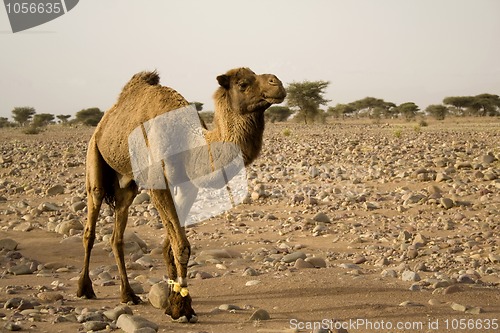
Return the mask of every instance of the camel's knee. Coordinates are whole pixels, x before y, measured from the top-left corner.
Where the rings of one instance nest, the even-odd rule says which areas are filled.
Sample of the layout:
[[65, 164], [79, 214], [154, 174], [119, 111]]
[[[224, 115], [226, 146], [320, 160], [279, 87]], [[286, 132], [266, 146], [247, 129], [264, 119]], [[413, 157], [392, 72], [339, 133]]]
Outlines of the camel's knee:
[[187, 265], [189, 261], [191, 251], [190, 244], [186, 242], [177, 247], [177, 251], [175, 251], [175, 258], [178, 263], [183, 266], [187, 266]]

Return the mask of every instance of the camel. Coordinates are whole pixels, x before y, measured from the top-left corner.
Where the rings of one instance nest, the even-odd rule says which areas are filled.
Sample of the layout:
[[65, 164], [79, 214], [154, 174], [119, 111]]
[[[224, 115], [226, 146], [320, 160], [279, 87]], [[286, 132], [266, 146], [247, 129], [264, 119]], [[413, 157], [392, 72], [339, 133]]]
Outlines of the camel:
[[[159, 84], [159, 75], [155, 72], [140, 72], [132, 77], [122, 90], [115, 105], [105, 113], [89, 142], [86, 160], [86, 183], [88, 215], [84, 230], [83, 242], [84, 250], [84, 264], [78, 283], [77, 296], [91, 299], [96, 297], [89, 274], [89, 267], [92, 248], [95, 240], [96, 224], [103, 200], [114, 208], [115, 222], [111, 240], [112, 250], [117, 263], [121, 282], [120, 289], [122, 302], [137, 304], [142, 301], [133, 291], [128, 281], [124, 258], [123, 239], [128, 217], [128, 209], [141, 186], [135, 181], [127, 139], [132, 131], [152, 119], [162, 114], [188, 106], [188, 102], [175, 90]], [[203, 124], [202, 133], [209, 147], [218, 143], [232, 143], [240, 148], [245, 167], [253, 162], [261, 151], [264, 128], [264, 111], [273, 104], [281, 103], [287, 95], [280, 80], [273, 74], [256, 74], [248, 68], [236, 68], [216, 77], [219, 85], [214, 95], [215, 111], [212, 131]], [[191, 247], [179, 218], [182, 213], [175, 209], [173, 194], [168, 189], [154, 188], [149, 190], [151, 200], [157, 209], [166, 230], [163, 252], [170, 288], [165, 313], [173, 319], [188, 322], [195, 322], [198, 318], [192, 307], [192, 300], [187, 288], [187, 267], [191, 252]], [[186, 188], [185, 193], [179, 193], [185, 211], [193, 202], [197, 190], [195, 186]], [[194, 178], [197, 173], [197, 167], [188, 167], [197, 163], [197, 158], [189, 153], [186, 158], [187, 167], [184, 176]]]

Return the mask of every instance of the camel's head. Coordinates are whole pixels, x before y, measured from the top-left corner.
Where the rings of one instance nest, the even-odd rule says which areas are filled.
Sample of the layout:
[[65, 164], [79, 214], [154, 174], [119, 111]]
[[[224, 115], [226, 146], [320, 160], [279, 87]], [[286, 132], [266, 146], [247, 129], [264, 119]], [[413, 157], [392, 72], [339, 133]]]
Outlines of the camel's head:
[[274, 74], [265, 74], [257, 75], [248, 68], [237, 68], [229, 71], [225, 74], [216, 77], [220, 87], [216, 94], [216, 98], [221, 95], [217, 93], [222, 93], [229, 98], [231, 109], [237, 111], [241, 114], [245, 114], [255, 112], [264, 112], [270, 105], [280, 103], [286, 98], [286, 92], [281, 81]]

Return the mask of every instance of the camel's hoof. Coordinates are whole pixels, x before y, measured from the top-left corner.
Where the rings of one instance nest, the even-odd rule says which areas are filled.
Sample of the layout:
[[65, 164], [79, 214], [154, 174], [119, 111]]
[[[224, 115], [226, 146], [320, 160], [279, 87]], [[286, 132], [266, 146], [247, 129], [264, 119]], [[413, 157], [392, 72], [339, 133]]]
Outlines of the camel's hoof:
[[128, 296], [123, 299], [122, 298], [122, 303], [126, 303], [128, 305], [137, 305], [143, 303], [143, 300], [138, 296], [134, 294], [130, 294], [132, 295], [126, 295]]
[[169, 316], [172, 322], [181, 323], [196, 323], [198, 321], [198, 317], [195, 315], [194, 315], [188, 320], [186, 316], [181, 316], [180, 318], [176, 319], [171, 319], [173, 318]]
[[77, 297], [84, 299], [97, 299], [97, 297], [95, 293], [91, 287], [89, 291], [89, 289], [82, 290], [78, 290], [77, 293]]

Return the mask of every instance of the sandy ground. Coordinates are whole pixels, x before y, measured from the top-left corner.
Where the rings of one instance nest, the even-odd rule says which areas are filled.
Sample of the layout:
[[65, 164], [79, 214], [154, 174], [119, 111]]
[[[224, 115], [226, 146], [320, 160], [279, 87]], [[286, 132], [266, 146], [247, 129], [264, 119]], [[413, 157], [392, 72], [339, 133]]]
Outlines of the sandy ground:
[[[400, 122], [383, 125], [367, 123], [342, 123], [304, 127], [292, 124], [269, 125], [263, 155], [248, 172], [258, 174], [251, 182], [250, 189], [263, 183], [267, 192], [227, 213], [190, 227], [188, 231], [195, 261], [206, 250], [229, 249], [239, 254], [236, 258], [220, 258], [198, 263], [189, 270], [209, 273], [213, 277], [189, 279], [189, 289], [200, 321], [195, 324], [172, 323], [163, 313], [146, 302], [132, 307], [134, 313], [157, 323], [161, 332], [329, 332], [342, 326], [349, 332], [500, 332], [500, 265], [489, 254], [499, 255], [499, 194], [498, 179], [463, 181], [460, 199], [471, 203], [445, 210], [439, 204], [429, 203], [403, 207], [397, 193], [401, 187], [416, 192], [426, 190], [432, 185], [445, 186], [434, 179], [424, 180], [412, 176], [417, 166], [431, 168], [430, 161], [439, 158], [439, 149], [429, 149], [411, 159], [401, 159], [397, 169], [408, 169], [408, 175], [397, 178], [398, 174], [357, 179], [353, 177], [337, 178], [310, 177], [315, 161], [323, 156], [317, 151], [329, 149], [330, 157], [322, 160], [318, 167], [327, 164], [360, 170], [371, 165], [364, 160], [355, 166], [355, 151], [342, 155], [359, 136], [373, 136], [379, 145], [393, 145], [394, 153], [383, 151], [383, 158], [397, 158], [398, 142], [404, 155], [404, 149], [418, 148], [418, 136], [425, 136], [424, 144], [459, 146], [471, 142], [478, 143], [467, 156], [471, 161], [490, 151], [499, 158], [500, 120], [491, 118], [489, 122], [449, 121], [444, 124], [433, 123], [417, 130], [414, 125]], [[28, 136], [13, 130], [0, 130], [2, 156], [13, 155], [14, 164], [22, 162], [19, 156], [35, 147], [39, 154], [47, 153], [51, 162], [34, 170], [23, 170], [18, 174], [10, 172], [16, 165], [0, 163], [0, 181], [14, 183], [25, 189], [16, 191], [8, 184], [0, 188], [0, 239], [11, 238], [19, 243], [17, 250], [27, 259], [42, 264], [57, 263], [63, 270], [14, 276], [8, 272], [13, 260], [6, 259], [7, 251], [1, 251], [0, 305], [13, 297], [31, 300], [43, 289], [53, 290], [63, 296], [63, 300], [54, 303], [55, 313], [43, 311], [35, 315], [22, 315], [17, 309], [0, 309], [3, 322], [17, 322], [25, 332], [74, 332], [82, 329], [79, 322], [55, 322], [58, 307], [65, 306], [76, 312], [84, 307], [95, 311], [120, 305], [118, 283], [108, 286], [96, 285], [97, 301], [76, 298], [76, 279], [82, 266], [83, 250], [80, 233], [74, 231], [69, 237], [49, 230], [50, 216], [57, 221], [74, 218], [85, 221], [85, 211], [72, 212], [69, 207], [74, 197], [83, 197], [84, 150], [92, 129], [61, 129], [53, 126], [41, 135]], [[140, 212], [149, 209], [147, 203], [133, 211], [128, 228], [146, 242], [153, 267], [129, 270], [130, 277], [141, 284], [145, 292], [141, 297], [147, 301], [148, 279], [162, 279], [166, 271], [158, 250], [164, 230], [158, 228], [154, 217]], [[323, 259], [327, 267], [307, 269], [282, 262], [283, 255], [297, 250]], [[416, 234], [423, 234], [428, 241], [412, 259], [401, 249], [401, 231], [411, 233], [410, 244]], [[111, 265], [115, 262], [105, 241], [95, 245], [91, 268]], [[46, 201], [61, 206], [59, 212], [38, 214], [17, 204], [23, 201], [33, 208]], [[296, 201], [294, 195], [307, 192], [308, 186], [314, 188], [316, 201]], [[54, 183], [64, 183], [64, 193], [48, 197], [44, 191]], [[248, 320], [255, 309], [265, 309], [270, 315], [270, 320]], [[420, 281], [403, 281], [401, 275], [406, 270], [418, 272]], [[452, 303], [482, 310], [477, 314], [453, 310]], [[331, 223], [315, 223], [312, 219], [319, 211], [330, 217]], [[298, 166], [283, 176], [278, 156], [282, 156], [290, 167]], [[364, 193], [366, 200], [347, 201], [351, 192]], [[439, 222], [456, 219], [454, 228], [439, 228]], [[340, 188], [339, 193], [328, 191], [329, 198], [322, 200], [321, 189]], [[224, 304], [237, 305], [240, 310], [228, 311], [217, 309]], [[243, 273], [248, 266], [254, 268], [258, 275], [244, 277]], [[473, 276], [471, 283], [457, 281], [464, 273]], [[500, 163], [496, 160], [486, 171], [498, 172]], [[385, 276], [383, 270], [396, 270], [396, 277]], [[59, 144], [62, 148], [58, 156], [49, 155]], [[386, 265], [376, 264], [383, 256], [390, 259]], [[346, 146], [329, 147], [330, 139], [340, 145], [343, 141]], [[424, 263], [429, 269], [418, 271], [415, 266]], [[21, 227], [26, 220], [30, 223], [29, 232]], [[249, 280], [259, 280], [259, 284], [247, 286]], [[449, 285], [455, 286], [456, 290], [444, 292]], [[431, 284], [447, 280], [443, 287]], [[276, 187], [282, 195], [271, 195]], [[448, 251], [450, 246], [458, 247], [457, 252]], [[449, 131], [450, 143], [442, 131]], [[68, 167], [67, 160], [79, 161]], [[403, 164], [409, 160], [418, 161], [411, 165]], [[467, 248], [467, 239], [476, 242]], [[144, 218], [149, 223], [133, 223]], [[302, 141], [311, 142], [308, 146], [300, 146]], [[462, 172], [451, 177], [456, 181]], [[36, 158], [35, 152], [25, 158]], [[45, 302], [40, 308], [51, 308]], [[489, 188], [488, 194], [478, 192]]]

